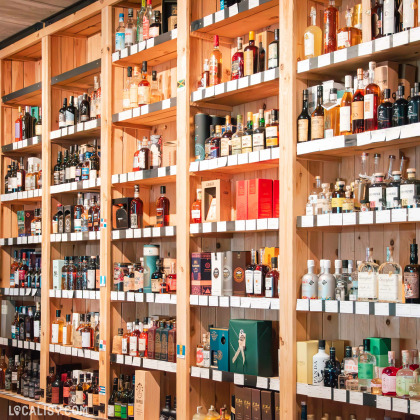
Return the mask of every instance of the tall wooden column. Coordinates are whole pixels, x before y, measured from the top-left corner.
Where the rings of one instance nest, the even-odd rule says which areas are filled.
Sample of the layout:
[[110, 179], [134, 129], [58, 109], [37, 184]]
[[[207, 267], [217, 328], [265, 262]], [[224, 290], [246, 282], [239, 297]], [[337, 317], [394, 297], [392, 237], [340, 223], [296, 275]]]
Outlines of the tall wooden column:
[[105, 6], [101, 12], [102, 17], [101, 58], [101, 171], [101, 187], [100, 191], [101, 213], [100, 260], [100, 272], [101, 280], [105, 278], [105, 286], [100, 286], [100, 340], [104, 346], [99, 353], [99, 385], [105, 387], [105, 395], [100, 395], [100, 403], [107, 405], [111, 389], [111, 375], [110, 356], [111, 346], [110, 293], [113, 281], [111, 268], [112, 264], [111, 247], [111, 168], [112, 120], [112, 50], [113, 28], [112, 21], [113, 11], [111, 6]]
[[177, 412], [182, 413], [182, 418], [191, 418], [189, 398], [190, 392], [190, 374], [189, 370], [190, 362], [190, 306], [189, 302], [190, 288], [190, 245], [189, 228], [190, 220], [189, 213], [190, 199], [189, 176], [189, 165], [191, 152], [190, 123], [190, 107], [189, 103], [190, 93], [190, 84], [188, 79], [190, 64], [190, 0], [178, 0], [178, 25], [177, 50], [177, 80], [178, 84], [177, 95], [177, 168], [176, 193], [177, 235], [176, 239], [177, 251], [177, 303], [177, 344], [185, 347], [184, 358], [177, 358], [177, 379], [176, 384]]
[[49, 290], [51, 282], [52, 265], [51, 258], [51, 243], [50, 239], [52, 214], [51, 216], [51, 198], [50, 194], [51, 178], [51, 145], [50, 141], [51, 119], [51, 36], [43, 36], [41, 41], [42, 49], [42, 74], [41, 78], [42, 82], [42, 244], [41, 249], [42, 253], [41, 262], [42, 273], [41, 296], [41, 327], [40, 338], [41, 342], [40, 363], [40, 388], [44, 390], [44, 400], [45, 402], [46, 383], [49, 367], [49, 351], [51, 324], [50, 319], [50, 305]]

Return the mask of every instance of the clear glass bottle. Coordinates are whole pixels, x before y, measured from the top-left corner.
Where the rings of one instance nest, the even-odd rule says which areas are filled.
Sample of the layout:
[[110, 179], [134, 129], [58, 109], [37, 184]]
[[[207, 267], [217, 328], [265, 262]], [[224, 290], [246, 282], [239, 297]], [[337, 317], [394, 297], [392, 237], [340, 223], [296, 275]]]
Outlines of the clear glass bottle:
[[209, 67], [209, 86], [213, 86], [222, 83], [222, 54], [219, 48], [219, 36], [214, 34], [213, 46], [213, 50], [210, 56]]
[[157, 77], [157, 71], [153, 70], [152, 72], [151, 91], [151, 103], [159, 102], [162, 101], [163, 97], [160, 87], [158, 78]]
[[324, 125], [324, 137], [326, 138], [336, 136], [338, 136], [340, 132], [340, 106], [337, 100], [337, 89], [335, 88], [330, 89], [329, 102], [324, 104], [323, 106], [325, 110]]
[[138, 106], [142, 106], [151, 103], [151, 89], [150, 84], [147, 79], [147, 61], [143, 61], [142, 66], [141, 79], [138, 84]]
[[386, 208], [386, 184], [384, 181], [384, 174], [379, 172], [374, 174], [374, 182], [370, 185], [368, 190], [369, 192], [369, 199], [370, 207], [371, 211], [376, 210], [382, 210]]
[[318, 56], [322, 54], [322, 31], [320, 27], [316, 23], [316, 7], [312, 6], [310, 11], [310, 15], [311, 25], [307, 27], [304, 33], [304, 55], [306, 59]]
[[119, 17], [119, 25], [117, 28], [115, 35], [115, 51], [120, 51], [125, 48], [125, 31], [124, 18], [124, 14], [120, 12]]
[[359, 68], [357, 71], [357, 86], [355, 86], [355, 91], [352, 102], [351, 107], [352, 132], [355, 134], [360, 133], [364, 131], [364, 98], [363, 75], [363, 69]]
[[378, 297], [378, 274], [379, 266], [374, 262], [373, 257], [373, 248], [366, 248], [366, 260], [362, 262], [359, 266], [358, 271], [358, 301], [376, 301]]
[[410, 354], [408, 350], [402, 350], [402, 368], [397, 371], [396, 378], [396, 395], [400, 397], [407, 398], [409, 397], [409, 389], [410, 385], [412, 385], [414, 381], [414, 377], [413, 372], [409, 367], [410, 361]]
[[231, 145], [231, 149], [232, 155], [236, 155], [242, 153], [242, 147], [243, 125], [243, 119], [242, 115], [237, 115], [237, 123], [236, 132], [232, 134]]
[[125, 28], [125, 40], [124, 38], [125, 44], [125, 48], [134, 44], [136, 40], [136, 27], [134, 23], [133, 16], [133, 9], [129, 7], [128, 11], [128, 15], [127, 22]]
[[363, 339], [363, 352], [359, 354], [358, 363], [358, 386], [360, 392], [371, 392], [371, 383], [372, 379], [374, 379], [376, 363], [376, 357], [370, 353], [370, 339]]
[[346, 25], [338, 31], [337, 38], [337, 48], [338, 50], [346, 48], [360, 44], [362, 39], [362, 31], [359, 29], [352, 26], [352, 20], [353, 14], [351, 9], [348, 6], [346, 11], [345, 16]]
[[62, 344], [63, 338], [63, 328], [64, 322], [62, 318], [61, 317], [61, 310], [56, 310], [56, 318], [52, 323], [51, 327], [52, 329], [51, 340], [51, 344]]
[[401, 182], [400, 187], [400, 195], [401, 203], [403, 208], [413, 208], [415, 204], [415, 200], [414, 197], [420, 195], [420, 181], [416, 179], [416, 168], [407, 168], [407, 178]]
[[385, 302], [401, 302], [402, 300], [403, 287], [402, 276], [402, 269], [400, 265], [393, 260], [393, 255], [394, 247], [390, 245], [387, 249], [386, 261], [379, 267], [378, 284], [378, 301]]
[[125, 82], [125, 84], [123, 90], [123, 101], [122, 99], [123, 110], [126, 110], [131, 109], [130, 96], [130, 89], [132, 82], [132, 67], [130, 66], [128, 67], [127, 68], [127, 76]]

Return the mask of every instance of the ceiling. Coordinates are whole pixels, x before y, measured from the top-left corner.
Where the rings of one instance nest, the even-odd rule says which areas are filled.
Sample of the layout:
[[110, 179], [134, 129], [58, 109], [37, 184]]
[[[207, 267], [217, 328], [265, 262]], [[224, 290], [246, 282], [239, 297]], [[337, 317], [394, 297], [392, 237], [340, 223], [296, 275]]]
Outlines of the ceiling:
[[41, 1], [37, 0], [0, 0], [0, 42], [9, 37], [47, 18], [80, 1], [81, 0], [45, 0]]

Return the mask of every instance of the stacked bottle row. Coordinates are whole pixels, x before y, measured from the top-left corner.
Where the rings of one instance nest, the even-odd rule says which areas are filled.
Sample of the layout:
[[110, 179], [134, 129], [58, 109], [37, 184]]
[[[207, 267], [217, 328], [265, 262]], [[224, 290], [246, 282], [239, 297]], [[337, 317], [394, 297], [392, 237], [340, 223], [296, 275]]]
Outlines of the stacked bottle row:
[[61, 317], [61, 311], [56, 309], [56, 317], [51, 326], [51, 339], [49, 343], [66, 346], [70, 346], [81, 349], [87, 349], [97, 351], [99, 351], [99, 313], [80, 314], [75, 312], [66, 315], [65, 322]]
[[59, 111], [59, 128], [72, 127], [79, 123], [87, 122], [101, 117], [101, 97], [100, 76], [94, 76], [94, 86], [90, 96], [88, 93], [84, 93], [78, 96], [76, 102], [74, 96], [70, 96], [69, 101], [64, 97], [62, 108]]
[[16, 307], [15, 317], [13, 322], [11, 326], [11, 338], [19, 340], [40, 343], [41, 320], [41, 316], [40, 303], [36, 301], [36, 306], [24, 306]]
[[9, 165], [7, 167], [7, 171], [4, 180], [4, 193], [6, 194], [33, 190], [42, 188], [42, 180], [41, 159], [34, 157], [27, 158], [27, 170], [25, 170], [24, 158], [20, 157], [20, 163], [14, 161]]
[[170, 166], [176, 164], [176, 154], [173, 149], [173, 142], [163, 142], [162, 135], [151, 135], [149, 140], [145, 135], [142, 140], [137, 140], [137, 149], [134, 154], [132, 171], [135, 172], [142, 170], [156, 169], [160, 167]]
[[57, 162], [53, 169], [53, 184], [58, 185], [72, 182], [76, 182], [88, 180], [95, 180], [100, 177], [100, 153], [98, 150], [97, 140], [95, 139], [92, 145], [87, 144], [79, 146], [79, 145], [70, 146], [70, 150], [65, 150], [63, 159], [63, 154], [60, 150], [58, 153]]
[[15, 136], [14, 141], [16, 142], [24, 140], [29, 139], [35, 136], [42, 136], [42, 125], [41, 108], [34, 106], [26, 106], [24, 114], [22, 111], [22, 107], [20, 105], [18, 108], [18, 117], [15, 122]]
[[405, 86], [401, 83], [394, 94], [396, 101], [391, 101], [391, 92], [390, 88], [384, 88], [382, 92], [376, 81], [375, 74], [376, 62], [369, 62], [368, 82], [366, 86], [364, 80], [364, 72], [362, 68], [358, 68], [353, 91], [352, 82], [353, 77], [349, 75], [345, 77], [345, 90], [340, 100], [337, 99], [337, 88], [330, 88], [329, 97], [325, 95], [323, 85], [317, 86], [316, 97], [316, 107], [309, 115], [308, 104], [309, 92], [306, 88], [303, 92], [303, 109], [297, 120], [298, 128], [298, 142], [302, 142], [341, 135], [356, 134], [364, 132], [416, 123], [420, 121], [420, 106], [419, 83], [415, 83], [410, 93], [408, 101], [405, 97]]
[[5, 391], [12, 392], [22, 395], [24, 397], [33, 399], [38, 402], [43, 392], [40, 388], [40, 379], [39, 360], [35, 359], [33, 352], [21, 352], [20, 354], [10, 355], [8, 358], [8, 362], [6, 362], [5, 351], [3, 348], [0, 360], [0, 389]]
[[78, 256], [67, 256], [62, 260], [53, 260], [53, 288], [57, 290], [99, 290], [100, 276], [100, 264], [99, 256]]
[[403, 268], [393, 259], [393, 246], [387, 247], [387, 261], [380, 265], [373, 260], [373, 248], [366, 248], [366, 261], [359, 261], [353, 270], [353, 260], [335, 260], [335, 274], [330, 273], [331, 264], [330, 260], [320, 260], [321, 270], [319, 276], [314, 273], [315, 261], [308, 260], [308, 273], [302, 277], [302, 299], [309, 299], [367, 301], [414, 303], [420, 303], [419, 289], [420, 283], [420, 267], [418, 263], [418, 249], [417, 244], [413, 242], [410, 246], [410, 263]]
[[236, 121], [232, 121], [231, 115], [227, 115], [225, 118], [206, 114], [195, 114], [195, 149], [196, 161], [207, 160], [263, 150], [278, 147], [279, 143], [278, 134], [278, 109], [267, 110], [259, 109], [259, 113], [254, 114], [248, 111], [246, 128], [244, 127], [242, 115], [237, 115]]
[[57, 374], [54, 373], [54, 368], [50, 367], [47, 379], [46, 402], [55, 405], [62, 405], [64, 408], [74, 410], [81, 414], [85, 413], [98, 416], [100, 407], [99, 402], [99, 392], [100, 390], [98, 385], [99, 375], [98, 371], [78, 370], [69, 371], [68, 366], [57, 366]]
[[174, 397], [174, 402], [172, 407], [171, 401], [171, 397], [170, 395], [166, 395], [165, 400], [165, 406], [161, 409], [159, 420], [175, 420], [176, 418], [176, 397]]
[[14, 258], [10, 267], [10, 279], [9, 288], [40, 288], [42, 275], [41, 270], [41, 257], [40, 252], [30, 249], [19, 250], [21, 251], [14, 250]]
[[175, 319], [162, 319], [158, 316], [154, 316], [150, 318], [145, 318], [143, 322], [138, 319], [133, 322], [127, 322], [126, 327], [126, 332], [121, 328], [118, 329], [118, 335], [113, 337], [112, 352], [113, 354], [144, 358], [171, 362], [176, 363], [176, 323]]
[[67, 205], [57, 204], [57, 213], [53, 216], [52, 223], [52, 233], [92, 232], [100, 230], [100, 207], [98, 203], [98, 194], [89, 193], [83, 194], [78, 192], [76, 205]]

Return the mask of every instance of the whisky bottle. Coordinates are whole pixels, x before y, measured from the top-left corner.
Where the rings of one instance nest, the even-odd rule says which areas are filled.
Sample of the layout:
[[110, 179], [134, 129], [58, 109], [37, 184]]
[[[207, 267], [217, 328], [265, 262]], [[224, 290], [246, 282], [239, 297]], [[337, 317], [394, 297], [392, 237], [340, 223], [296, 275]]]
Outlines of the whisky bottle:
[[144, 326], [146, 325], [147, 319], [145, 319], [145, 322], [140, 324], [139, 326], [140, 334], [138, 338], [138, 346], [139, 356], [142, 357], [147, 357], [148, 341], [148, 337], [147, 330], [145, 330]]
[[263, 45], [260, 36], [260, 40], [258, 48], [258, 72], [263, 72], [265, 69], [265, 50], [263, 47]]
[[222, 128], [220, 125], [216, 125], [215, 133], [213, 137], [210, 140], [210, 150], [209, 159], [215, 159], [219, 157], [220, 157], [220, 149], [222, 133]]
[[237, 125], [236, 132], [232, 135], [231, 144], [231, 154], [234, 155], [242, 153], [242, 147], [243, 125], [243, 119], [242, 115], [237, 115]]
[[147, 79], [147, 61], [143, 61], [142, 66], [142, 77], [138, 85], [138, 106], [146, 105], [151, 103], [151, 89], [150, 84]]
[[157, 73], [154, 69], [152, 72], [151, 91], [151, 103], [160, 102], [163, 98], [161, 90], [159, 85], [159, 81], [157, 78]]
[[114, 378], [113, 383], [113, 389], [111, 393], [108, 401], [107, 412], [108, 419], [115, 419], [115, 403], [116, 395], [118, 391], [118, 378]]
[[131, 105], [130, 96], [132, 80], [132, 68], [130, 65], [127, 69], [127, 77], [125, 83], [125, 85], [123, 91], [123, 110], [126, 110], [131, 109]]
[[375, 3], [371, 10], [371, 20], [372, 40], [380, 38], [384, 36], [384, 10], [383, 6], [384, 0], [375, 0]]
[[274, 40], [269, 44], [268, 49], [268, 69], [271, 69], [279, 67], [279, 29], [275, 29], [274, 32]]
[[139, 197], [139, 186], [135, 184], [134, 191], [134, 197], [131, 202], [130, 205], [130, 228], [133, 229], [142, 228], [143, 226], [143, 203], [141, 199]]
[[154, 14], [154, 19], [153, 23], [151, 23], [149, 30], [149, 37], [152, 38], [159, 36], [161, 33], [161, 16], [160, 11], [155, 11]]
[[22, 108], [20, 105], [18, 108], [18, 117], [15, 122], [15, 142], [17, 142], [22, 140]]
[[277, 298], [278, 296], [278, 287], [279, 273], [277, 267], [277, 261], [278, 261], [277, 257], [273, 257], [272, 259], [271, 257], [271, 270], [269, 270], [265, 276], [265, 297], [268, 298]]
[[219, 48], [219, 36], [214, 34], [213, 43], [214, 47], [210, 57], [209, 66], [209, 86], [213, 86], [222, 83], [222, 54]]
[[324, 115], [325, 113], [324, 122], [324, 137], [326, 138], [331, 137], [338, 136], [340, 131], [339, 123], [340, 117], [339, 119], [340, 107], [337, 101], [337, 89], [335, 88], [330, 89], [329, 99], [328, 103], [324, 103], [323, 107], [325, 108]]
[[56, 318], [52, 323], [51, 329], [52, 327], [51, 342], [53, 344], [61, 344], [63, 340], [63, 326], [64, 322], [61, 317], [61, 312], [60, 310], [56, 310]]
[[72, 329], [71, 316], [70, 314], [66, 314], [66, 322], [63, 326], [63, 345], [67, 346], [71, 346], [72, 344]]
[[418, 82], [414, 82], [414, 94], [412, 95], [408, 104], [408, 108], [407, 112], [408, 116], [408, 124], [416, 123], [420, 121], [420, 101], [419, 88], [420, 84]]
[[160, 190], [161, 196], [157, 199], [156, 206], [156, 227], [162, 227], [169, 226], [170, 222], [170, 203], [169, 199], [165, 196], [166, 192], [166, 187], [161, 185]]
[[220, 139], [220, 155], [221, 157], [225, 157], [231, 155], [231, 146], [232, 148], [231, 142], [232, 134], [233, 136], [232, 129], [231, 119], [230, 115], [227, 115], [226, 118], [225, 131], [222, 135]]
[[70, 100], [65, 112], [66, 114], [66, 125], [67, 127], [74, 126], [76, 122], [76, 109], [74, 106], [74, 96], [70, 96]]
[[357, 86], [355, 86], [355, 91], [352, 102], [351, 107], [352, 132], [355, 134], [360, 133], [364, 131], [364, 100], [363, 77], [363, 69], [359, 68], [357, 71]]
[[323, 95], [323, 86], [319, 85], [317, 88], [317, 105], [311, 116], [311, 140], [319, 139], [323, 138], [324, 134], [324, 108], [322, 107]]
[[404, 286], [405, 302], [410, 304], [413, 303], [420, 303], [419, 287], [420, 271], [420, 267], [418, 264], [418, 247], [415, 241], [410, 245], [410, 263], [404, 267]]
[[404, 97], [405, 89], [404, 85], [399, 85], [396, 95], [396, 99], [392, 107], [392, 125], [393, 127], [405, 125], [408, 123], [408, 101]]
[[337, 42], [338, 20], [338, 11], [335, 5], [335, 0], [329, 0], [329, 6], [325, 9], [324, 14], [324, 54], [330, 53], [337, 50]]
[[244, 54], [244, 76], [252, 75], [258, 72], [258, 47], [255, 46], [255, 32], [250, 30], [249, 35], [249, 46], [245, 47]]
[[124, 355], [128, 355], [130, 350], [130, 340], [131, 334], [133, 327], [132, 328], [133, 323], [129, 322], [128, 321], [126, 325], [127, 331], [123, 336], [122, 341], [122, 354]]
[[256, 269], [257, 263], [257, 253], [255, 250], [251, 250], [251, 260], [250, 264], [246, 267], [245, 273], [246, 291], [247, 296], [253, 296], [254, 294], [254, 273]]
[[259, 112], [258, 127], [254, 130], [253, 135], [253, 142], [252, 149], [253, 151], [257, 151], [265, 149], [266, 144], [265, 143], [265, 129], [264, 110], [260, 108]]
[[392, 107], [392, 103], [390, 102], [390, 98], [391, 94], [390, 89], [384, 89], [383, 94], [383, 101], [378, 107], [378, 113], [377, 111], [378, 119], [378, 129], [382, 129], [392, 127], [392, 114], [393, 116]]
[[311, 139], [311, 130], [310, 117], [308, 113], [308, 90], [304, 88], [303, 93], [303, 99], [302, 110], [297, 120], [297, 124], [298, 142], [305, 142]]
[[91, 322], [91, 315], [87, 313], [86, 318], [86, 322], [82, 329], [80, 331], [82, 344], [82, 348], [87, 349], [93, 349], [93, 329], [90, 324]]
[[231, 68], [231, 80], [235, 80], [240, 78], [244, 76], [244, 54], [242, 50], [243, 46], [243, 38], [241, 37], [237, 37], [237, 49], [235, 53], [234, 53], [232, 57]]
[[362, 30], [352, 27], [352, 11], [348, 7], [345, 15], [345, 19], [346, 23], [345, 27], [339, 30], [337, 36], [337, 48], [338, 50], [346, 48], [360, 44], [362, 37]]
[[253, 136], [254, 132], [253, 127], [253, 116], [252, 112], [248, 112], [247, 115], [247, 128], [244, 132], [242, 136], [242, 153], [248, 153], [252, 152]]
[[215, 134], [213, 125], [210, 125], [210, 136], [207, 138], [206, 138], [204, 146], [205, 146], [205, 160], [211, 159], [211, 141]]
[[402, 0], [402, 4], [403, 12], [402, 14], [403, 18], [403, 22], [402, 29], [405, 31], [415, 27], [418, 26], [418, 21], [417, 17], [418, 13], [418, 1], [416, 0]]
[[384, 0], [383, 9], [383, 31], [384, 35], [391, 35], [400, 31], [400, 17], [399, 6], [400, 0]]
[[191, 223], [201, 223], [202, 220], [201, 215], [201, 208], [202, 192], [201, 188], [196, 190], [196, 195], [197, 193], [197, 198], [194, 202], [191, 208]]
[[278, 110], [276, 109], [272, 109], [270, 115], [269, 119], [265, 127], [265, 131], [266, 145], [267, 148], [275, 148], [279, 146], [278, 127], [279, 129], [278, 116]]
[[138, 342], [140, 334], [140, 331], [138, 326], [139, 322], [139, 319], [135, 319], [137, 320], [133, 323], [133, 330], [130, 335], [129, 340], [129, 355], [135, 357], [139, 356], [138, 349]]

